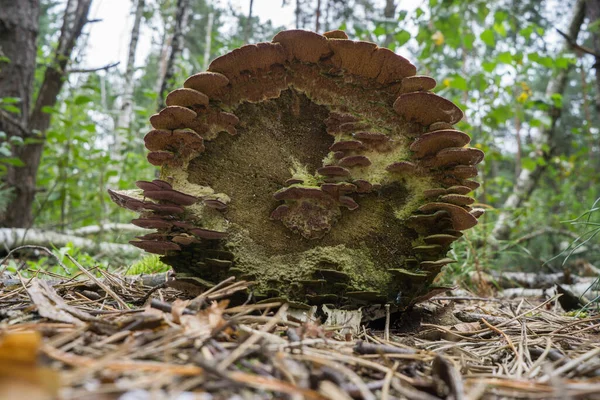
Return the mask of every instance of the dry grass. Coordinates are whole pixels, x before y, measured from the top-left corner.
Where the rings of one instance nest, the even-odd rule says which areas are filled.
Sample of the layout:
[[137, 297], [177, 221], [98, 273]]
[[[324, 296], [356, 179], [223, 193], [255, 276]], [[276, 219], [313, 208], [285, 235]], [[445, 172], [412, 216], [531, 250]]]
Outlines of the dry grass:
[[0, 288], [0, 398], [51, 399], [227, 399], [232, 398], [255, 399], [285, 398], [294, 399], [482, 399], [515, 398], [551, 399], [600, 398], [600, 345], [599, 341], [600, 315], [582, 319], [566, 316], [557, 309], [556, 298], [540, 301], [523, 299], [497, 301], [489, 299], [463, 297], [459, 300], [446, 297], [434, 298], [409, 314], [391, 316], [391, 329], [386, 332], [366, 327], [353, 334], [319, 325], [318, 321], [298, 322], [287, 313], [287, 304], [252, 304], [230, 307], [227, 298], [248, 287], [251, 283], [227, 281], [191, 300], [180, 300], [182, 293], [170, 288], [153, 289], [149, 299], [150, 287], [107, 273], [101, 281], [93, 275], [83, 273], [77, 280], [49, 283], [41, 279], [21, 280], [19, 284]]

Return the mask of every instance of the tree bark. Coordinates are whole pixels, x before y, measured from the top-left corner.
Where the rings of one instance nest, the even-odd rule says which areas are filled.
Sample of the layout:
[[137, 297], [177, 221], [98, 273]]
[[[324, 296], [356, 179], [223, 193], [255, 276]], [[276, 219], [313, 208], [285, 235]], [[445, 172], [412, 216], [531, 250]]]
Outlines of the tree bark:
[[[20, 109], [18, 114], [12, 114], [0, 109], [0, 130], [6, 133], [8, 138], [13, 137], [29, 138], [30, 134], [28, 123], [28, 118], [32, 101], [33, 85], [35, 71], [37, 47], [36, 43], [39, 26], [39, 0], [25, 0], [17, 2], [13, 0], [0, 0], [0, 98], [7, 97], [12, 97], [20, 99], [18, 103], [13, 104]], [[17, 202], [22, 194], [21, 186], [15, 186], [17, 179], [13, 166], [4, 179], [8, 187], [14, 190], [12, 194], [13, 199], [11, 203]], [[0, 214], [0, 226], [14, 225], [17, 216], [13, 216], [14, 208], [9, 207], [5, 214]], [[12, 150], [14, 155], [18, 150], [16, 145]]]
[[[514, 191], [507, 199], [502, 207], [492, 234], [494, 240], [506, 240], [510, 237], [511, 221], [512, 212], [528, 199], [535, 188], [546, 167], [537, 163], [534, 170], [522, 169], [515, 183]], [[547, 162], [556, 152], [554, 138], [558, 122], [562, 113], [562, 109], [552, 106], [550, 110], [551, 121], [550, 126], [543, 128], [535, 139], [534, 144], [537, 151]], [[572, 68], [570, 64], [568, 68], [559, 70], [556, 76], [552, 77], [548, 83], [546, 91], [546, 98], [550, 99], [553, 94], [563, 94], [566, 88], [568, 75]], [[576, 40], [583, 22], [585, 13], [585, 0], [578, 0], [573, 11], [573, 16], [570, 22], [567, 34], [571, 39]], [[568, 51], [571, 46], [566, 39], [563, 44], [561, 53]], [[548, 151], [543, 150], [545, 147]]]
[[593, 42], [593, 46], [595, 54], [595, 65], [596, 87], [595, 106], [597, 111], [600, 112], [600, 40], [600, 0], [587, 0], [586, 7], [586, 11], [589, 22], [589, 26], [592, 27], [591, 32]]
[[159, 109], [164, 108], [164, 101], [172, 83], [172, 80], [175, 74], [175, 65], [183, 50], [184, 40], [184, 36], [191, 7], [190, 6], [190, 0], [177, 0], [175, 23], [171, 44], [171, 49], [164, 76], [162, 80], [159, 96]]
[[[13, 155], [21, 159], [25, 166], [21, 167], [10, 166], [7, 172], [6, 181], [9, 187], [14, 188], [15, 192], [5, 214], [0, 220], [0, 226], [17, 227], [30, 227], [33, 223], [33, 217], [32, 208], [36, 191], [36, 177], [44, 145], [44, 134], [50, 124], [51, 114], [47, 113], [46, 108], [54, 107], [65, 80], [66, 68], [79, 37], [86, 22], [92, 0], [68, 0], [58, 44], [53, 61], [47, 68], [33, 110], [29, 115], [26, 127], [27, 131], [40, 136], [38, 141], [13, 148]], [[28, 12], [20, 10], [22, 3], [31, 5], [30, 11], [35, 15], [35, 29], [37, 33], [37, 7], [29, 3], [38, 3], [32, 1], [18, 2], [2, 0], [9, 12], [14, 2], [17, 14]], [[19, 81], [22, 76], [18, 74], [7, 78]], [[28, 101], [31, 97], [31, 84], [24, 83], [29, 89]], [[25, 65], [27, 72], [31, 69], [35, 70], [35, 59], [32, 67]], [[26, 46], [21, 48], [20, 46], [15, 49], [19, 53], [22, 49], [31, 50]], [[5, 6], [1, 3], [0, 12], [5, 13]], [[27, 14], [26, 18], [31, 22], [32, 16]], [[34, 58], [35, 56], [35, 40], [34, 43]]]
[[392, 42], [394, 38], [393, 33], [389, 31], [390, 26], [395, 26], [391, 23], [396, 13], [396, 4], [394, 0], [386, 0], [386, 5], [384, 9], [384, 16], [386, 20], [386, 36], [384, 40], [383, 47], [388, 47]]
[[124, 145], [126, 141], [124, 136], [128, 133], [130, 128], [133, 109], [133, 103], [134, 83], [133, 79], [135, 68], [135, 59], [141, 24], [145, 4], [145, 0], [138, 0], [135, 9], [135, 13], [134, 22], [131, 33], [131, 37], [129, 45], [127, 63], [124, 78], [124, 89], [121, 107], [115, 131], [115, 143], [113, 155], [120, 159], [122, 154]]
[[249, 5], [249, 10], [247, 19], [245, 24], [244, 31], [244, 44], [246, 44], [249, 42], [251, 30], [252, 30], [252, 24], [253, 4], [253, 0], [250, 0]]

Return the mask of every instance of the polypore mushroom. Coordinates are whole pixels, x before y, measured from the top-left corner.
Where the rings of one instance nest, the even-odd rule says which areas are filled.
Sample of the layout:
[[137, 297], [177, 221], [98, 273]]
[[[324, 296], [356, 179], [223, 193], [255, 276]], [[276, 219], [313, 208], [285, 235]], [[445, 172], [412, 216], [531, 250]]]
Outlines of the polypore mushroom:
[[395, 111], [409, 121], [415, 121], [423, 125], [430, 125], [438, 121], [454, 124], [461, 120], [463, 116], [462, 111], [450, 101], [430, 92], [412, 92], [400, 95], [395, 101], [393, 105]]
[[421, 158], [438, 153], [442, 149], [450, 147], [461, 147], [467, 145], [470, 141], [470, 137], [465, 133], [455, 130], [438, 130], [421, 135], [410, 145], [410, 150], [414, 152], [414, 157]]
[[448, 100], [429, 92], [435, 85], [433, 78], [416, 75], [416, 67], [402, 57], [372, 43], [349, 40], [341, 30], [320, 34], [298, 30], [279, 32], [271, 42], [244, 46], [213, 60], [208, 71], [193, 75], [167, 97], [167, 108], [150, 118], [153, 129], [145, 138], [150, 163], [161, 167], [160, 180], [136, 182], [140, 190], [131, 193], [109, 192], [113, 201], [142, 215], [132, 223], [157, 230], [134, 241], [133, 245], [164, 256], [162, 260], [173, 267], [179, 284], [205, 289], [230, 276], [255, 281], [253, 292], [257, 300], [281, 299], [302, 307], [330, 302], [339, 307], [359, 307], [368, 303], [392, 302], [404, 308], [431, 295], [436, 289], [433, 283], [441, 267], [451, 261], [445, 257], [453, 241], [461, 236], [460, 231], [473, 226], [481, 212], [468, 206], [474, 201], [466, 195], [479, 185], [470, 179], [482, 157], [480, 150], [465, 148], [470, 138], [452, 127], [462, 118], [462, 112]]

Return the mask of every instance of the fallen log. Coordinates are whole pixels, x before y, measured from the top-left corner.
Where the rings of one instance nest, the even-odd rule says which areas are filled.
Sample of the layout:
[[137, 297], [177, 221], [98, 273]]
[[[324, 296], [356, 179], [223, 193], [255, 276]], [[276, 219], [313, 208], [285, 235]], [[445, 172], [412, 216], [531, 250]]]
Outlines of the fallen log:
[[24, 245], [33, 245], [49, 247], [63, 247], [70, 243], [75, 247], [89, 253], [101, 253], [113, 256], [130, 257], [136, 257], [141, 254], [141, 250], [130, 245], [113, 243], [100, 242], [76, 236], [63, 234], [58, 232], [35, 229], [11, 228], [0, 228], [0, 250], [4, 250], [9, 251], [16, 247]]

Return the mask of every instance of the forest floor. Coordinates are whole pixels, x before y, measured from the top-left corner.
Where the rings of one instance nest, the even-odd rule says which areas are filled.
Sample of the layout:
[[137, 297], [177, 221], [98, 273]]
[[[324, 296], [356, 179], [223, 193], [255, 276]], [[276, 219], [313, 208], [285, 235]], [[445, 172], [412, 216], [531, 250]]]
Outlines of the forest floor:
[[285, 306], [277, 303], [230, 306], [228, 299], [233, 293], [246, 289], [249, 283], [227, 281], [191, 300], [180, 300], [182, 293], [174, 289], [145, 286], [141, 282], [102, 271], [103, 279], [87, 273], [75, 280], [58, 282], [34, 278], [21, 278], [18, 284], [0, 287], [0, 399], [43, 399], [278, 399], [498, 399], [502, 398], [563, 399], [600, 399], [600, 315], [589, 314], [568, 316], [556, 303], [557, 297], [502, 299], [471, 297], [436, 297], [421, 305], [408, 316], [390, 315], [390, 324], [371, 324], [354, 333], [341, 326], [323, 326], [316, 321], [298, 322]]

